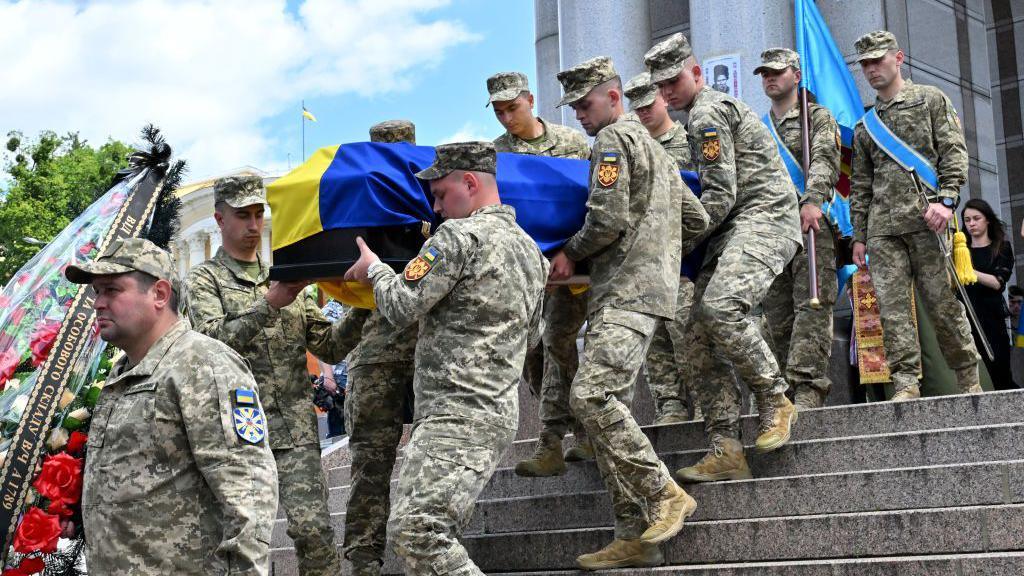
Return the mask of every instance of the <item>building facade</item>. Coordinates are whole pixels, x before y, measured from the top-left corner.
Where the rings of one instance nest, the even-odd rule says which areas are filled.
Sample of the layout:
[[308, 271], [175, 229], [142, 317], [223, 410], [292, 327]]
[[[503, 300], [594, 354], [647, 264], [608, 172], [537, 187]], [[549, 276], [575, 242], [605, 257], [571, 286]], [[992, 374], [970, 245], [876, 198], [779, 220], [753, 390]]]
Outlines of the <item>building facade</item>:
[[[856, 62], [854, 42], [861, 34], [878, 29], [892, 30], [907, 56], [903, 75], [917, 82], [939, 86], [951, 99], [962, 117], [970, 160], [969, 177], [962, 197], [986, 199], [1001, 216], [1014, 240], [1018, 279], [1024, 271], [1024, 243], [1020, 235], [1024, 210], [1024, 124], [1024, 96], [1021, 91], [1024, 66], [1024, 0], [816, 0], [850, 68], [866, 105], [875, 99]], [[562, 93], [555, 77], [558, 71], [597, 55], [611, 55], [624, 81], [643, 70], [642, 56], [650, 46], [678, 31], [687, 35], [700, 62], [731, 62], [739, 74], [724, 77], [738, 89], [738, 95], [761, 114], [770, 106], [753, 71], [758, 65], [761, 51], [771, 46], [795, 47], [794, 9], [792, 0], [535, 0], [538, 113], [547, 119], [578, 127], [570, 108], [554, 108]], [[718, 75], [719, 65], [705, 73]]]

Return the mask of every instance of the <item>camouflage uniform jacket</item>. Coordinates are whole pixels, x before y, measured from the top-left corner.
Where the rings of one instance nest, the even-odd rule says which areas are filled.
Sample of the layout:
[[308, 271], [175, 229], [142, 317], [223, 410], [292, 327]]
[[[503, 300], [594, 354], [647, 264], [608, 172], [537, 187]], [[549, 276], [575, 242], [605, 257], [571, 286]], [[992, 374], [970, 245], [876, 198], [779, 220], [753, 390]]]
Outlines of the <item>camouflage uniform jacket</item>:
[[[968, 155], [960, 122], [950, 100], [938, 88], [914, 84], [908, 79], [902, 89], [889, 103], [876, 99], [875, 108], [882, 122], [896, 135], [925, 158], [936, 168], [941, 196], [956, 199], [967, 177]], [[860, 122], [855, 129], [851, 195], [850, 201], [855, 241], [864, 243], [869, 237], [896, 235], [928, 229], [921, 215], [923, 207], [910, 175], [875, 144]]]
[[[805, 193], [800, 199], [800, 204], [812, 204], [820, 209], [823, 202], [830, 199], [833, 188], [839, 176], [841, 136], [836, 121], [827, 108], [814, 103], [808, 103], [811, 119], [811, 148], [809, 173], [806, 177]], [[773, 112], [769, 112], [779, 137], [798, 162], [802, 162], [802, 135], [800, 107], [796, 105], [780, 119], [776, 119]]]
[[590, 193], [587, 204], [588, 209], [583, 226], [564, 246], [564, 252], [573, 261], [591, 258], [591, 292], [588, 315], [606, 306], [671, 319], [675, 313], [681, 257], [679, 250], [681, 238], [690, 238], [702, 233], [707, 225], [707, 215], [696, 198], [683, 183], [675, 162], [649, 134], [632, 112], [599, 131], [595, 139], [590, 166]]
[[129, 367], [125, 358], [115, 366], [95, 409], [90, 430], [82, 499], [84, 524], [87, 534], [89, 571], [98, 574], [258, 574], [267, 575], [271, 529], [278, 502], [276, 463], [265, 441], [256, 445], [240, 439], [235, 431], [232, 417], [234, 389], [258, 389], [242, 358], [222, 343], [190, 330], [182, 320], [156, 342], [137, 366]]
[[275, 449], [318, 443], [318, 433], [305, 355], [307, 349], [328, 364], [334, 364], [345, 358], [339, 351], [354, 346], [354, 341], [346, 344], [345, 339], [358, 338], [358, 334], [345, 334], [330, 324], [317, 307], [311, 296], [302, 294], [292, 303], [280, 310], [274, 310], [263, 297], [269, 289], [268, 267], [260, 260], [260, 272], [256, 278], [250, 278], [235, 261], [221, 248], [214, 257], [190, 271], [185, 291], [188, 314], [195, 330], [224, 342], [240, 353], [249, 363], [256, 381], [260, 384], [268, 422], [271, 447]]
[[339, 342], [343, 343], [344, 347], [334, 352], [338, 355], [347, 357], [349, 368], [365, 365], [395, 362], [413, 362], [417, 338], [417, 327], [413, 325], [402, 329], [397, 329], [382, 316], [378, 310], [350, 308], [337, 323], [336, 331], [341, 335]]
[[[370, 271], [378, 311], [393, 324], [402, 328], [419, 322], [414, 383], [415, 419], [445, 415], [469, 418], [512, 429], [518, 426], [518, 383], [527, 349], [540, 341], [543, 294], [549, 265], [532, 239], [515, 222], [515, 210], [509, 206], [499, 205], [482, 207], [466, 218], [444, 221], [401, 276], [385, 265], [374, 265]], [[422, 276], [414, 273], [416, 266], [428, 268]]]
[[543, 156], [582, 159], [588, 158], [590, 154], [590, 147], [584, 135], [576, 130], [538, 118], [544, 128], [544, 139], [534, 145], [508, 132], [504, 133], [493, 141], [497, 152], [508, 152]]
[[655, 138], [675, 161], [679, 170], [693, 170], [692, 164], [691, 151], [688, 141], [685, 127], [676, 120], [670, 130]]
[[777, 145], [761, 120], [744, 102], [705, 86], [699, 91], [690, 108], [687, 129], [702, 188], [701, 202], [711, 219], [706, 232], [683, 244], [683, 254], [689, 253], [704, 239], [710, 237], [705, 258], [706, 263], [718, 256], [732, 236], [740, 232], [788, 238], [798, 243], [802, 243], [796, 190], [782, 161]]

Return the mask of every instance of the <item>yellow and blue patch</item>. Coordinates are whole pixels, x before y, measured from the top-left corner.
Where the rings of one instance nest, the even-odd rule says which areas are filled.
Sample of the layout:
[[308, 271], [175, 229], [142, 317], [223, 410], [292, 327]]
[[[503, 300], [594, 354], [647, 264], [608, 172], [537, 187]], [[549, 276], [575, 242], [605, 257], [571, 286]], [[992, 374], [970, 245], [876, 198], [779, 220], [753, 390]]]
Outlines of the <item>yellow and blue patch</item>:
[[429, 263], [433, 264], [439, 255], [439, 253], [435, 247], [431, 247], [423, 254], [423, 258]]
[[619, 153], [615, 152], [605, 152], [600, 155], [600, 162], [597, 171], [597, 181], [604, 187], [611, 187], [617, 180], [620, 172], [619, 157]]
[[408, 263], [404, 271], [403, 276], [406, 280], [411, 282], [421, 280], [434, 267], [441, 255], [440, 251], [434, 247], [428, 247], [423, 253]]
[[256, 395], [253, 390], [241, 389], [235, 389], [235, 404], [239, 406], [256, 405]]
[[702, 129], [701, 133], [703, 138], [707, 139], [710, 138], [718, 138], [718, 132], [716, 127], [708, 127]]
[[259, 444], [266, 438], [266, 419], [257, 405], [252, 407], [236, 407], [233, 411], [233, 418], [235, 430], [239, 437], [243, 440], [252, 444]]
[[601, 163], [614, 164], [619, 161], [619, 153], [615, 152], [604, 152], [601, 157]]

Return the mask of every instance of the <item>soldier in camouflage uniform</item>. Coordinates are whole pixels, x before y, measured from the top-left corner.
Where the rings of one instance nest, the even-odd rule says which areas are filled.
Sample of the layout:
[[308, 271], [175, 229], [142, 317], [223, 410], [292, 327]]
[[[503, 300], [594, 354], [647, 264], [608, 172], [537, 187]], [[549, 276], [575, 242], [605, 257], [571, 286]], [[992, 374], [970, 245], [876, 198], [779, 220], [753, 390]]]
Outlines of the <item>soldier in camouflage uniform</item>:
[[399, 276], [358, 240], [362, 254], [345, 278], [372, 282], [378, 310], [390, 322], [401, 329], [419, 323], [415, 380], [415, 422], [400, 474], [396, 501], [387, 530], [408, 574], [482, 575], [458, 539], [470, 519], [477, 499], [514, 437], [518, 423], [518, 384], [528, 346], [539, 343], [542, 320], [542, 299], [548, 264], [534, 242], [515, 222], [515, 209], [500, 204], [495, 176], [496, 156], [492, 143], [472, 142], [437, 146], [434, 164], [416, 176], [430, 182], [436, 209], [446, 220]]
[[707, 86], [685, 36], [678, 33], [654, 47], [644, 56], [653, 80], [670, 106], [688, 112], [687, 128], [702, 186], [701, 202], [711, 218], [707, 231], [683, 243], [684, 255], [707, 238], [706, 256], [695, 286], [695, 306], [691, 316], [694, 370], [702, 376], [697, 387], [711, 449], [697, 465], [676, 472], [686, 482], [751, 476], [739, 440], [740, 397], [733, 374], [749, 385], [757, 400], [761, 424], [756, 444], [759, 451], [773, 451], [787, 442], [797, 413], [785, 395], [788, 385], [750, 310], [762, 302], [772, 282], [784, 269], [801, 244], [796, 192], [767, 128], [746, 104]]
[[[798, 409], [819, 407], [823, 405], [831, 384], [827, 374], [831, 353], [832, 333], [832, 312], [838, 293], [833, 229], [828, 218], [822, 211], [822, 203], [830, 199], [839, 175], [841, 137], [837, 123], [827, 108], [812, 102], [808, 104], [810, 115], [810, 167], [805, 180], [805, 191], [799, 200], [802, 232], [814, 229], [816, 266], [820, 309], [810, 307], [808, 273], [809, 263], [806, 252], [801, 249], [770, 287], [763, 306], [776, 358], [795, 394], [795, 404]], [[772, 109], [769, 113], [777, 134], [798, 164], [802, 161], [802, 134], [798, 87], [801, 77], [799, 55], [791, 49], [774, 48], [762, 52], [762, 65], [754, 70], [761, 75], [766, 95], [772, 100]]]
[[[524, 375], [533, 395], [539, 398], [539, 414], [542, 427], [534, 455], [518, 463], [514, 471], [519, 475], [534, 477], [560, 475], [566, 471], [565, 461], [592, 459], [593, 454], [583, 429], [572, 415], [569, 406], [569, 387], [578, 367], [577, 335], [586, 317], [587, 293], [576, 294], [567, 286], [550, 287], [544, 297], [545, 330], [542, 340], [543, 348], [538, 347], [528, 353]], [[530, 91], [526, 75], [519, 72], [502, 72], [488, 78], [489, 105], [493, 107], [495, 116], [507, 131], [494, 140], [495, 151], [565, 158], [589, 159], [590, 147], [584, 135], [571, 128], [545, 121], [533, 114], [534, 97]], [[562, 440], [571, 427], [578, 444], [562, 454]]]
[[[671, 321], [659, 322], [650, 346], [646, 360], [647, 382], [655, 403], [655, 425], [679, 423], [688, 420], [691, 403], [688, 382], [694, 378], [689, 368], [689, 355], [684, 336], [687, 331], [685, 327], [693, 301], [693, 284], [688, 277], [680, 276], [675, 318]], [[691, 153], [685, 129], [681, 124], [670, 117], [667, 106], [657, 89], [650, 81], [649, 73], [643, 72], [626, 83], [624, 93], [630, 102], [630, 109], [634, 112], [653, 138], [659, 142], [676, 162], [679, 170], [692, 170]], [[702, 416], [698, 406], [694, 411], [694, 418], [699, 420]]]
[[865, 254], [870, 256], [871, 277], [879, 300], [885, 351], [895, 389], [894, 401], [920, 397], [917, 374], [921, 356], [911, 312], [911, 283], [916, 288], [935, 325], [936, 337], [947, 364], [956, 372], [959, 388], [966, 393], [980, 393], [978, 356], [964, 308], [955, 297], [951, 278], [947, 273], [935, 233], [944, 231], [959, 201], [960, 189], [967, 177], [968, 156], [960, 122], [949, 98], [935, 87], [916, 84], [902, 78], [900, 70], [904, 56], [891, 32], [878, 31], [863, 36], [854, 44], [865, 76], [878, 93], [874, 107], [884, 126], [936, 168], [939, 189], [926, 208], [915, 189], [913, 177], [875, 143], [861, 122], [855, 127], [851, 201], [851, 212], [854, 228], [854, 261], [860, 268], [866, 268]]
[[241, 356], [220, 342], [194, 332], [178, 316], [178, 283], [170, 254], [144, 239], [126, 239], [114, 241], [96, 261], [67, 267], [65, 274], [69, 281], [81, 284], [91, 283], [96, 292], [95, 306], [101, 338], [124, 351], [126, 355], [114, 366], [92, 416], [82, 498], [84, 529], [88, 533], [87, 550], [89, 571], [98, 574], [170, 575], [243, 574], [252, 576], [268, 575], [271, 532], [278, 499], [275, 462], [265, 438], [267, 431], [256, 384]]
[[[347, 356], [349, 376], [345, 407], [352, 462], [348, 505], [346, 509], [344, 536], [344, 555], [352, 564], [354, 576], [377, 576], [381, 572], [386, 544], [386, 524], [390, 511], [390, 483], [403, 430], [404, 414], [411, 409], [414, 363], [417, 326], [413, 324], [401, 330], [397, 329], [376, 310], [350, 309], [339, 322], [338, 330], [346, 344], [356, 344], [336, 351], [336, 355]], [[407, 120], [392, 120], [373, 125], [369, 131], [371, 142], [415, 144], [415, 126]]]
[[634, 114], [623, 111], [621, 82], [609, 57], [597, 57], [557, 74], [565, 93], [559, 105], [571, 105], [588, 135], [595, 136], [590, 172], [590, 191], [584, 225], [552, 259], [552, 281], [564, 280], [574, 273], [576, 261], [591, 259], [591, 287], [583, 359], [570, 390], [571, 408], [585, 427], [593, 445], [598, 468], [610, 494], [616, 518], [614, 541], [600, 551], [578, 557], [577, 564], [584, 569], [658, 565], [663, 559], [657, 544], [676, 535], [697, 503], [676, 484], [633, 417], [624, 398], [629, 398], [658, 322], [674, 318], [678, 291], [681, 239], [697, 236], [707, 225], [707, 213], [682, 181], [675, 162], [649, 134]]
[[337, 351], [344, 349], [342, 335], [329, 324], [305, 289], [306, 282], [288, 283], [268, 282], [268, 266], [259, 256], [265, 198], [262, 178], [255, 176], [221, 178], [214, 183], [215, 218], [221, 228], [223, 244], [214, 257], [190, 271], [186, 289], [186, 306], [194, 329], [230, 345], [248, 361], [261, 388], [269, 427], [269, 441], [278, 467], [280, 503], [288, 518], [288, 534], [294, 542], [302, 575], [337, 574], [341, 567], [327, 505], [327, 488], [321, 464], [317, 424], [306, 365], [307, 349], [329, 365], [344, 359]]

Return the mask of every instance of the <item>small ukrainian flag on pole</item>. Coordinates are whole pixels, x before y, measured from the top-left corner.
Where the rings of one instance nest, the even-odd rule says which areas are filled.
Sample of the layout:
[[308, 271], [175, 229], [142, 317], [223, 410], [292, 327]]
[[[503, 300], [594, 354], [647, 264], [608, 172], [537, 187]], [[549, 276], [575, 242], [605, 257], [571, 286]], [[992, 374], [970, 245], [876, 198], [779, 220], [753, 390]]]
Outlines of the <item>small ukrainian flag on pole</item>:
[[304, 107], [302, 109], [302, 116], [306, 119], [311, 120], [309, 121], [315, 122], [317, 121], [316, 117]]

